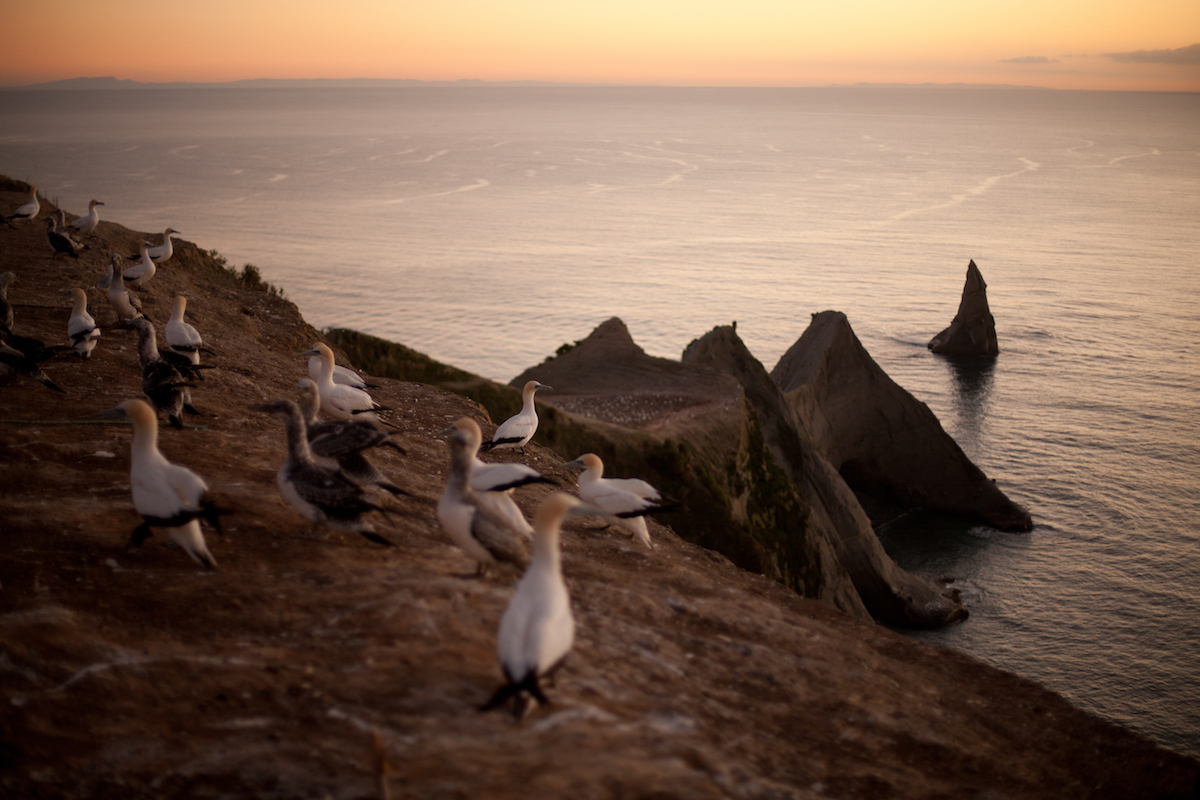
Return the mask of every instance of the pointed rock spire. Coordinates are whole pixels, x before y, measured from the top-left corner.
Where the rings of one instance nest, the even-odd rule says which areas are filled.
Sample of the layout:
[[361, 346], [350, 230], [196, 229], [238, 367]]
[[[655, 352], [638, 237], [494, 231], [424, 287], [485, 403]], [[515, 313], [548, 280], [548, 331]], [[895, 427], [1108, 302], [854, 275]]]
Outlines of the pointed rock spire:
[[987, 286], [977, 266], [972, 259], [968, 267], [966, 279], [958, 311], [950, 326], [935, 336], [927, 345], [934, 353], [959, 356], [980, 355], [997, 355], [999, 350], [994, 318], [990, 312], [986, 294]]

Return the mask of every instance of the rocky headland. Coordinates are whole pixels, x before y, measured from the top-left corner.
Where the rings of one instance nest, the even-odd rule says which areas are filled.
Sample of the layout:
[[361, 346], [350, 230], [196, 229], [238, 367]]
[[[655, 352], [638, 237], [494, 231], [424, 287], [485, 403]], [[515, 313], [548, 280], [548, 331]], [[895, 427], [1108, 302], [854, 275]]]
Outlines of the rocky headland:
[[[585, 519], [567, 523], [563, 538], [564, 570], [578, 624], [576, 646], [549, 691], [552, 703], [523, 720], [475, 711], [501, 682], [494, 636], [517, 574], [476, 577], [473, 563], [447, 541], [433, 516], [450, 458], [439, 432], [461, 415], [474, 417], [487, 435], [517, 405], [516, 391], [359, 333], [313, 330], [289, 301], [185, 240], [140, 295], [145, 313], [162, 328], [176, 293], [189, 295], [188, 314], [215, 353], [203, 359], [215, 366], [191, 391], [201, 416], [159, 434], [164, 455], [204, 476], [227, 515], [224, 536], [205, 531], [219, 569], [204, 571], [158, 533], [138, 548], [128, 541], [138, 521], [129, 492], [129, 428], [90, 416], [140, 394], [135, 333], [117, 327], [102, 293], [90, 292], [90, 309], [104, 331], [90, 361], [62, 353], [42, 365], [65, 395], [15, 375], [0, 390], [0, 790], [4, 797], [333, 797], [1167, 798], [1195, 796], [1200, 764], [1096, 717], [1028, 680], [899, 635], [871, 618], [918, 625], [947, 623], [960, 611], [951, 589], [899, 571], [877, 546], [855, 491], [876, 490], [891, 504], [925, 503], [946, 480], [971, 480], [965, 465], [906, 492], [887, 484], [887, 459], [838, 435], [835, 381], [814, 369], [792, 386], [772, 379], [728, 327], [695, 341], [679, 362], [645, 356], [617, 320], [529, 373], [556, 387], [541, 408], [545, 429], [522, 459], [573, 491], [563, 460], [594, 450], [621, 472], [660, 480], [687, 508], [650, 523], [654, 553]], [[381, 452], [375, 461], [413, 496], [387, 501], [393, 510], [376, 526], [397, 544], [386, 548], [349, 533], [311, 538], [308, 525], [279, 495], [274, 476], [285, 455], [282, 426], [250, 406], [294, 393], [314, 341], [328, 341], [342, 360], [368, 372], [407, 453]], [[70, 299], [58, 290], [95, 284], [112, 251], [131, 253], [147, 235], [104, 220], [79, 260], [53, 257], [40, 219], [0, 231], [0, 272], [13, 271], [14, 333], [63, 344]], [[627, 390], [614, 393], [586, 380], [595, 359], [619, 360]], [[553, 486], [518, 489], [517, 501], [528, 514]], [[28, 196], [10, 183], [0, 190], [0, 213], [8, 213]], [[1018, 521], [1021, 516], [983, 492], [981, 506]]]

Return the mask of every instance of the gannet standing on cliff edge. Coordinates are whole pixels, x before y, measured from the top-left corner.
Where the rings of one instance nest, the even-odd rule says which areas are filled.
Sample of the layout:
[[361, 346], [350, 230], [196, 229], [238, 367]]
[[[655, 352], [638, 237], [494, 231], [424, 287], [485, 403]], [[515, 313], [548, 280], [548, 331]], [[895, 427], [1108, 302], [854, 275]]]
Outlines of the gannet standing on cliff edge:
[[46, 219], [47, 224], [46, 231], [46, 240], [55, 256], [66, 255], [72, 258], [79, 259], [77, 251], [79, 244], [65, 234], [56, 231], [56, 220], [52, 215]]
[[148, 251], [149, 257], [156, 263], [162, 263], [169, 259], [173, 254], [173, 246], [171, 236], [180, 232], [168, 227], [163, 233], [163, 243], [157, 246], [150, 247]]
[[336, 470], [331, 470], [316, 463], [308, 443], [305, 422], [297, 403], [289, 400], [278, 400], [252, 408], [271, 414], [284, 423], [287, 437], [288, 454], [277, 474], [277, 484], [285, 500], [303, 516], [313, 523], [313, 532], [321, 524], [355, 532], [376, 543], [393, 546], [391, 541], [376, 533], [361, 517], [371, 511], [379, 511], [386, 514], [386, 509], [367, 500], [361, 487]]
[[87, 296], [85, 290], [78, 288], [74, 288], [67, 290], [61, 290], [72, 295], [74, 306], [67, 325], [67, 332], [69, 343], [83, 359], [87, 360], [94, 349], [101, 334], [93, 318], [87, 311]]
[[654, 548], [643, 515], [656, 511], [664, 511], [677, 508], [679, 504], [662, 496], [657, 489], [645, 481], [633, 478], [627, 479], [603, 478], [603, 461], [594, 454], [588, 453], [564, 465], [564, 467], [581, 467], [585, 470], [578, 479], [579, 494], [582, 500], [603, 512], [606, 520], [630, 531], [635, 539], [650, 549]]
[[522, 392], [523, 405], [521, 411], [504, 422], [497, 428], [491, 440], [483, 445], [483, 449], [488, 450], [500, 448], [520, 448], [523, 455], [525, 446], [536, 433], [538, 422], [534, 398], [535, 392], [540, 389], [550, 390], [554, 388], [534, 380], [526, 382]]
[[306, 378], [298, 382], [297, 387], [300, 391], [299, 407], [306, 426], [306, 435], [316, 463], [329, 469], [338, 469], [357, 484], [378, 486], [395, 495], [411, 496], [409, 493], [389, 480], [366, 458], [365, 451], [374, 447], [387, 446], [405, 454], [404, 448], [391, 441], [389, 434], [368, 420], [318, 420], [320, 397], [315, 381]]
[[523, 534], [527, 540], [533, 536], [533, 530], [512, 497], [512, 491], [521, 486], [537, 483], [555, 483], [540, 474], [536, 469], [523, 464], [510, 462], [488, 463], [480, 460], [477, 455], [472, 458], [470, 486], [476, 493], [489, 493], [497, 510], [506, 516], [511, 526]]
[[0, 215], [0, 219], [12, 227], [12, 221], [29, 220], [35, 218], [40, 210], [40, 203], [38, 199], [37, 186], [31, 186], [31, 199], [17, 208], [11, 215], [6, 218]]
[[448, 435], [451, 448], [451, 465], [446, 484], [437, 506], [437, 518], [452, 542], [471, 558], [477, 561], [481, 572], [489, 565], [503, 561], [523, 568], [529, 561], [521, 531], [513, 526], [487, 493], [476, 493], [471, 486], [471, 476], [474, 459], [480, 445], [481, 433], [475, 421], [465, 416], [442, 434]]
[[199, 332], [191, 325], [184, 320], [187, 302], [187, 298], [181, 294], [174, 297], [172, 312], [164, 331], [166, 341], [171, 350], [186, 356], [193, 365], [198, 365], [200, 361], [199, 353], [203, 343]]
[[140, 288], [155, 276], [156, 270], [155, 262], [148, 256], [148, 243], [143, 242], [139, 247], [140, 257], [140, 262], [123, 270], [122, 275], [123, 280], [129, 287]]
[[334, 419], [357, 419], [378, 420], [375, 410], [383, 410], [382, 406], [376, 404], [367, 392], [347, 385], [335, 383], [333, 377], [335, 358], [331, 349], [323, 343], [317, 343], [312, 349], [301, 354], [305, 356], [318, 356], [321, 362], [318, 376], [315, 381], [320, 396], [321, 410]]
[[89, 202], [89, 209], [87, 214], [78, 218], [71, 223], [71, 227], [77, 232], [82, 235], [89, 235], [94, 231], [99, 222], [99, 214], [95, 207], [105, 204], [103, 202], [94, 199]]
[[127, 416], [133, 421], [134, 434], [131, 449], [130, 481], [134, 505], [144, 522], [132, 533], [131, 544], [140, 544], [151, 534], [150, 527], [165, 527], [171, 539], [200, 564], [209, 569], [215, 569], [216, 561], [207, 547], [197, 519], [204, 518], [220, 531], [218, 516], [222, 512], [209, 501], [207, 484], [191, 470], [169, 462], [158, 449], [158, 420], [154, 410], [142, 400], [132, 399], [95, 416], [109, 418]]
[[119, 321], [125, 322], [141, 316], [141, 302], [136, 296], [131, 294], [125, 286], [118, 266], [120, 255], [113, 252], [108, 268], [107, 276], [98, 282], [96, 288], [103, 288], [106, 292], [106, 296], [110, 304], [118, 316]]
[[566, 515], [580, 505], [576, 499], [561, 493], [555, 493], [546, 498], [539, 506], [535, 514], [532, 558], [502, 618], [498, 633], [497, 650], [507, 683], [499, 688], [480, 710], [485, 711], [498, 707], [514, 697], [514, 715], [520, 720], [528, 711], [530, 698], [544, 704], [548, 703], [539, 684], [540, 679], [551, 674], [560, 666], [574, 643], [574, 621], [568, 591], [562, 576], [560, 542], [561, 524]]

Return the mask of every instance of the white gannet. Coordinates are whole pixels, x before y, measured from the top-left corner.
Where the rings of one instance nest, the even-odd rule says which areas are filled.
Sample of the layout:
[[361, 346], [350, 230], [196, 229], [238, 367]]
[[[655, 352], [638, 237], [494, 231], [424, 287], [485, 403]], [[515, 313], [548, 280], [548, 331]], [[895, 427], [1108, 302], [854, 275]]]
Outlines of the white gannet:
[[66, 255], [72, 258], [78, 259], [78, 253], [79, 245], [67, 235], [56, 231], [56, 222], [54, 216], [47, 217], [46, 240], [55, 256]]
[[78, 218], [72, 222], [70, 227], [81, 235], [89, 235], [94, 231], [99, 222], [99, 214], [96, 208], [105, 203], [94, 199], [89, 202], [89, 209], [87, 214]]
[[357, 419], [378, 420], [375, 410], [381, 410], [385, 408], [375, 403], [367, 392], [351, 386], [335, 383], [333, 376], [335, 364], [335, 358], [331, 349], [323, 343], [317, 343], [312, 349], [301, 354], [305, 356], [318, 356], [321, 362], [318, 374], [314, 381], [318, 389], [322, 411], [335, 419]]
[[672, 510], [680, 506], [677, 502], [664, 497], [651, 484], [639, 479], [603, 478], [603, 462], [597, 455], [588, 453], [564, 465], [564, 467], [579, 467], [585, 470], [578, 479], [579, 498], [601, 511], [606, 520], [629, 531], [635, 539], [649, 548], [654, 549], [643, 515], [656, 511]]
[[135, 288], [140, 288], [155, 276], [156, 268], [155, 262], [148, 256], [148, 243], [143, 242], [139, 248], [141, 261], [136, 264], [123, 270], [122, 277], [127, 286]]
[[141, 544], [150, 534], [150, 527], [164, 527], [173, 541], [204, 567], [214, 570], [216, 562], [206, 545], [198, 520], [202, 517], [219, 530], [219, 515], [224, 512], [213, 505], [208, 497], [208, 487], [202, 479], [189, 469], [169, 462], [158, 449], [158, 421], [154, 410], [142, 400], [133, 398], [108, 411], [97, 413], [97, 417], [130, 417], [134, 430], [131, 452], [130, 480], [134, 505], [144, 522], [132, 533], [131, 544]]
[[313, 523], [313, 532], [321, 524], [357, 533], [376, 543], [393, 546], [392, 542], [376, 532], [361, 517], [372, 510], [387, 513], [386, 509], [371, 502], [365, 497], [363, 489], [336, 469], [329, 469], [316, 463], [308, 443], [305, 422], [297, 404], [289, 400], [279, 400], [253, 408], [273, 415], [285, 424], [288, 447], [288, 454], [277, 475], [277, 483], [282, 495], [300, 514]]
[[60, 290], [72, 295], [74, 303], [72, 312], [68, 320], [67, 327], [68, 342], [83, 359], [87, 360], [94, 349], [101, 334], [92, 316], [87, 312], [87, 296], [85, 290], [78, 288]]
[[136, 296], [130, 293], [119, 276], [118, 260], [120, 256], [114, 253], [111, 258], [106, 277], [99, 281], [96, 288], [105, 288], [108, 301], [116, 313], [120, 321], [125, 322], [141, 316], [141, 302]]
[[495, 463], [483, 462], [477, 455], [472, 458], [471, 488], [476, 492], [490, 493], [495, 502], [496, 509], [506, 516], [511, 526], [522, 533], [527, 538], [532, 538], [533, 530], [512, 497], [512, 491], [518, 487], [535, 483], [555, 483], [540, 474], [536, 469], [523, 464], [511, 462]]
[[202, 338], [196, 328], [184, 320], [187, 299], [183, 294], [175, 296], [171, 316], [165, 327], [164, 334], [166, 343], [171, 350], [187, 357], [192, 364], [197, 365], [201, 362], [199, 353], [203, 344]]
[[148, 253], [151, 259], [156, 263], [162, 263], [169, 259], [173, 254], [173, 246], [171, 236], [180, 232], [168, 227], [163, 233], [163, 243], [157, 246], [149, 247]]
[[37, 186], [31, 186], [30, 192], [31, 196], [30, 200], [17, 208], [11, 215], [4, 219], [5, 223], [11, 225], [12, 221], [29, 220], [34, 219], [40, 211], [40, 203], [38, 199]]
[[488, 450], [499, 448], [520, 448], [523, 455], [525, 446], [536, 433], [538, 422], [534, 399], [535, 392], [540, 389], [549, 390], [553, 388], [534, 380], [526, 382], [522, 392], [523, 405], [520, 412], [503, 422], [496, 430], [491, 440], [483, 445], [483, 449]]
[[519, 720], [528, 712], [530, 698], [544, 704], [548, 704], [538, 680], [551, 674], [560, 666], [572, 647], [574, 638], [574, 624], [569, 595], [561, 570], [560, 532], [563, 519], [580, 505], [578, 500], [561, 493], [554, 493], [541, 502], [535, 514], [532, 559], [501, 619], [496, 647], [506, 681], [480, 710], [491, 710], [514, 698], [514, 714]]
[[368, 420], [318, 420], [320, 401], [319, 391], [314, 381], [306, 378], [299, 381], [297, 387], [300, 391], [299, 407], [306, 426], [307, 439], [315, 461], [328, 469], [340, 469], [342, 473], [358, 484], [378, 486], [395, 495], [412, 495], [389, 480], [366, 458], [365, 451], [376, 447], [387, 446], [405, 454], [404, 448], [391, 441], [390, 434]]
[[161, 355], [157, 345], [155, 328], [148, 318], [139, 316], [128, 324], [137, 331], [139, 336], [138, 349], [143, 392], [157, 411], [167, 414], [170, 424], [174, 427], [183, 429], [182, 412], [197, 413], [191, 405], [189, 384], [181, 372]]
[[437, 506], [437, 518], [452, 542], [468, 556], [478, 562], [481, 574], [488, 565], [503, 561], [523, 568], [528, 562], [528, 555], [521, 531], [513, 526], [489, 493], [475, 492], [471, 486], [471, 474], [481, 438], [480, 429], [473, 419], [464, 417], [442, 433], [449, 436], [451, 451], [450, 469], [446, 484]]
[[[335, 364], [332, 377], [334, 383], [353, 387], [365, 391], [369, 388], [369, 384], [356, 372], [340, 365]], [[318, 381], [320, 377], [322, 360], [317, 354], [310, 357], [308, 365], [310, 378], [314, 381]]]

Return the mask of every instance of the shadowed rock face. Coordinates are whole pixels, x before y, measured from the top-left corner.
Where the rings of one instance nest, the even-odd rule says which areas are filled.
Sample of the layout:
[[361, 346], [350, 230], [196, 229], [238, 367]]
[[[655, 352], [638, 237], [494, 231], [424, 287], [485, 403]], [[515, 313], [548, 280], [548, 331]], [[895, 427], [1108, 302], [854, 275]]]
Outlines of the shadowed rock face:
[[956, 356], [990, 356], [998, 354], [999, 350], [994, 318], [990, 312], [986, 292], [986, 282], [972, 259], [968, 267], [965, 283], [958, 311], [950, 326], [935, 336], [926, 346], [935, 353]]
[[790, 405], [803, 423], [817, 449], [835, 466], [851, 487], [895, 513], [912, 508], [924, 508], [962, 515], [1006, 531], [1029, 531], [1033, 525], [1029, 513], [1008, 498], [974, 465], [927, 407], [890, 379], [868, 354], [841, 312], [828, 311], [815, 315], [808, 329], [780, 360], [770, 374], [786, 394]]
[[899, 568], [884, 551], [866, 515], [850, 489], [836, 471], [803, 435], [803, 427], [780, 388], [750, 353], [731, 326], [718, 327], [690, 345], [681, 358], [685, 364], [702, 365], [737, 377], [762, 423], [763, 434], [772, 453], [811, 508], [808, 537], [819, 546], [813, 556], [821, 558], [824, 569], [834, 572], [846, 571], [859, 598], [876, 620], [905, 627], [940, 627], [968, 616], [955, 591], [946, 591]]

